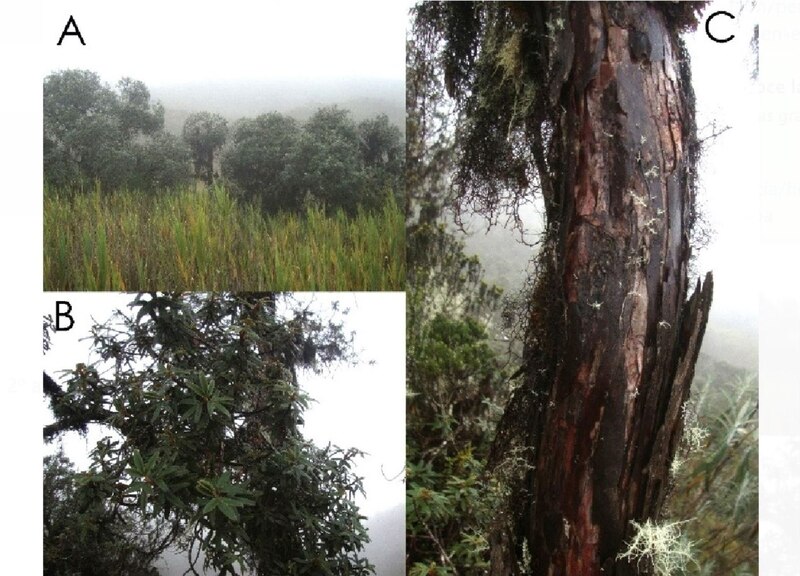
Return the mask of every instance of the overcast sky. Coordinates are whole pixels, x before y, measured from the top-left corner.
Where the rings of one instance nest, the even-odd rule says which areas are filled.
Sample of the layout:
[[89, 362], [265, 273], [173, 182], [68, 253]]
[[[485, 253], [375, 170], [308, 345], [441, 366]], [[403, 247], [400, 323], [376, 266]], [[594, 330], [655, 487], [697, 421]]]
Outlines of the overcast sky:
[[[255, 81], [269, 79], [331, 79], [350, 78], [403, 80], [405, 73], [405, 30], [407, 3], [403, 1], [348, 0], [291, 2], [232, 0], [213, 2], [146, 0], [125, 4], [103, 0], [78, 0], [67, 3], [59, 0], [44, 0], [41, 33], [46, 45], [43, 74], [66, 68], [88, 68], [98, 73], [107, 81], [114, 82], [125, 75], [143, 81], [149, 86], [207, 81]], [[56, 44], [71, 14], [87, 46], [81, 46], [77, 36], [66, 37], [60, 47]]]
[[702, 275], [710, 269], [714, 274], [714, 299], [711, 321], [725, 317], [738, 317], [752, 326], [757, 326], [759, 276], [742, 266], [742, 262], [758, 262], [760, 251], [758, 242], [759, 218], [760, 156], [754, 153], [760, 140], [759, 113], [759, 86], [751, 77], [754, 57], [750, 44], [755, 18], [749, 7], [743, 12], [740, 0], [718, 0], [707, 6], [705, 15], [724, 10], [738, 17], [733, 20], [724, 15], [714, 17], [710, 26], [711, 33], [721, 38], [733, 35], [731, 42], [716, 43], [707, 36], [702, 24], [695, 33], [685, 36], [691, 57], [692, 81], [696, 96], [699, 137], [709, 137], [713, 131], [710, 125], [716, 121], [717, 131], [727, 127], [731, 128], [705, 147], [698, 172], [700, 187], [698, 195], [702, 210], [715, 234], [712, 243], [698, 253], [697, 272]]

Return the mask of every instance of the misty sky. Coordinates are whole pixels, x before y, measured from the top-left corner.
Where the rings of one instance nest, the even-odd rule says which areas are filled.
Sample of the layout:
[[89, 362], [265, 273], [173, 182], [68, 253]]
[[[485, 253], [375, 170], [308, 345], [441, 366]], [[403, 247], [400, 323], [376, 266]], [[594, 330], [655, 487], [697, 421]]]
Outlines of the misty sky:
[[[218, 2], [160, 1], [149, 0], [123, 5], [105, 0], [86, 0], [67, 3], [55, 0], [45, 0], [41, 34], [47, 39], [43, 62], [43, 75], [64, 68], [87, 68], [100, 74], [106, 81], [115, 82], [125, 75], [145, 82], [148, 86], [209, 81], [215, 82], [275, 79], [403, 79], [405, 74], [405, 31], [407, 3], [403, 1], [354, 1], [256, 2], [241, 0]], [[82, 47], [76, 36], [67, 37], [59, 48], [56, 43], [71, 14], [74, 18], [87, 45]]]
[[750, 46], [754, 16], [751, 9], [740, 13], [741, 3], [737, 1], [715, 1], [706, 8], [706, 15], [724, 9], [739, 17], [733, 20], [723, 15], [712, 20], [712, 33], [721, 37], [735, 35], [732, 41], [720, 44], [709, 39], [702, 25], [686, 38], [691, 57], [692, 81], [696, 96], [698, 136], [702, 138], [712, 135], [711, 123], [716, 122], [717, 131], [727, 127], [731, 128], [705, 147], [698, 169], [700, 187], [698, 196], [701, 208], [714, 234], [711, 244], [698, 252], [697, 271], [701, 275], [711, 269], [714, 274], [714, 304], [711, 311], [711, 322], [724, 317], [741, 319], [751, 327], [757, 326], [759, 277], [747, 271], [741, 262], [757, 262], [759, 257], [758, 231], [759, 227], [758, 214], [760, 177], [759, 156], [752, 154], [760, 139], [758, 84], [751, 79], [754, 56]]

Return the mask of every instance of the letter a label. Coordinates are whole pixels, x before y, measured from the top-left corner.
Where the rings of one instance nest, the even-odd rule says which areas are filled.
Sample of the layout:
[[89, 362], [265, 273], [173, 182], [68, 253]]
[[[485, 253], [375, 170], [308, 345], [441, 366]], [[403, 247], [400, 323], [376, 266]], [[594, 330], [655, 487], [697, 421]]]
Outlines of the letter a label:
[[[71, 14], [65, 27], [57, 44], [60, 46], [65, 36], [76, 36], [80, 39], [81, 44], [85, 46], [86, 44], [74, 19], [74, 18]], [[70, 31], [70, 25], [73, 28]]]

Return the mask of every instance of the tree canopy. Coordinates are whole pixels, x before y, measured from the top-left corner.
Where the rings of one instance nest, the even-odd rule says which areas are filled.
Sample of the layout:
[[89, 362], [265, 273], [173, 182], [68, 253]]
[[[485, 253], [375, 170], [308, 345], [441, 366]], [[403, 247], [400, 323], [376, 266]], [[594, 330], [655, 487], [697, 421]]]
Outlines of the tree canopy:
[[298, 142], [301, 132], [298, 124], [293, 118], [274, 112], [251, 119], [244, 119], [237, 123], [233, 131], [231, 147], [223, 158], [223, 171], [240, 189], [244, 197], [260, 206], [266, 212], [273, 212], [282, 209], [295, 210], [301, 208], [301, 199], [292, 193], [290, 186], [290, 175], [287, 169]]
[[[46, 390], [56, 420], [43, 430], [47, 441], [68, 430], [85, 431], [89, 424], [99, 424], [110, 433], [92, 449], [90, 469], [73, 475], [56, 459], [47, 461], [51, 476], [74, 488], [54, 490], [64, 509], [86, 501], [99, 509], [97, 515], [82, 519], [97, 530], [96, 518], [107, 518], [118, 534], [137, 534], [152, 544], [143, 548], [153, 554], [152, 528], [164, 530], [158, 546], [166, 542], [184, 549], [193, 568], [202, 550], [205, 565], [223, 574], [238, 574], [245, 568], [263, 575], [365, 575], [373, 572], [360, 550], [368, 539], [353, 498], [363, 487], [351, 468], [360, 451], [329, 445], [321, 449], [302, 437], [299, 429], [309, 398], [298, 388], [297, 369], [321, 370], [336, 362], [354, 360], [350, 340], [338, 321], [323, 322], [305, 308], [280, 303], [275, 294], [153, 294], [138, 294], [131, 303], [131, 314], [117, 312], [114, 318], [93, 328], [93, 348], [100, 358], [95, 365], [80, 364], [67, 372], [66, 389]], [[63, 566], [79, 560], [68, 554]]]
[[185, 182], [189, 174], [186, 166], [187, 150], [175, 141], [166, 137], [163, 131], [164, 113], [163, 105], [151, 103], [149, 90], [141, 81], [125, 78], [119, 81], [114, 90], [102, 81], [96, 73], [86, 70], [65, 70], [48, 75], [44, 81], [44, 173], [46, 182], [59, 186], [82, 186], [99, 180], [106, 188], [133, 187], [155, 188]]
[[227, 120], [218, 114], [206, 112], [197, 112], [188, 116], [184, 124], [182, 132], [183, 139], [189, 146], [192, 152], [195, 172], [195, 176], [210, 185], [214, 178], [214, 155], [225, 143], [228, 133]]
[[48, 75], [44, 81], [44, 178], [49, 186], [83, 191], [98, 182], [103, 190], [162, 190], [190, 183], [193, 169], [195, 177], [209, 186], [220, 177], [242, 197], [267, 213], [282, 211], [302, 212], [309, 204], [323, 205], [329, 210], [354, 214], [360, 209], [369, 211], [382, 209], [389, 194], [399, 203], [403, 198], [404, 152], [401, 129], [390, 124], [385, 113], [356, 123], [347, 110], [334, 106], [321, 107], [305, 123], [276, 112], [238, 120], [229, 131], [228, 120], [219, 114], [206, 111], [193, 112], [185, 119], [180, 139], [164, 131], [164, 107], [159, 103], [152, 103], [145, 83], [125, 77], [112, 89], [96, 73], [86, 70], [65, 70]]
[[60, 449], [56, 454], [44, 457], [43, 506], [43, 573], [49, 576], [127, 576], [157, 576], [158, 572], [151, 565], [170, 539], [169, 528], [165, 523], [153, 523], [145, 533], [134, 516], [125, 510], [116, 509], [102, 500], [96, 499], [83, 486], [81, 477]]
[[299, 125], [291, 118], [275, 113], [260, 116], [253, 120], [246, 119], [238, 123], [234, 130], [231, 148], [226, 152], [223, 163], [223, 172], [241, 191], [244, 196], [260, 205], [265, 211], [301, 209], [309, 203], [321, 204], [331, 211], [341, 209], [351, 214], [360, 209], [370, 210], [381, 207], [387, 195], [392, 194], [400, 200], [403, 169], [402, 138], [399, 128], [390, 125], [384, 114], [357, 124], [349, 117], [349, 112], [335, 106], [319, 108], [304, 124]]

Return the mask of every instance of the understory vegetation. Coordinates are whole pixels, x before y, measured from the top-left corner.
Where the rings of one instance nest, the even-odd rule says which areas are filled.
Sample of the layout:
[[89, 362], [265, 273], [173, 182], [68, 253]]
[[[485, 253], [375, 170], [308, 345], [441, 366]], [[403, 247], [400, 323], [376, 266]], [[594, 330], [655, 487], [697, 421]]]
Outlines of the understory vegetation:
[[[499, 417], [508, 398], [520, 383], [508, 375], [515, 361], [496, 344], [504, 338], [496, 322], [488, 321], [494, 305], [491, 298], [478, 296], [482, 284], [473, 281], [462, 297], [442, 306], [443, 299], [414, 292], [409, 297], [407, 427], [408, 431], [407, 522], [407, 572], [412, 576], [486, 575], [489, 569], [490, 528], [497, 519], [498, 504], [507, 489], [507, 477], [526, 472], [524, 454], [510, 455], [492, 471], [486, 466]], [[659, 574], [689, 574], [699, 576], [726, 574], [741, 576], [758, 574], [758, 379], [746, 371], [702, 356], [697, 368], [692, 396], [685, 410], [685, 431], [679, 455], [673, 463], [673, 476], [665, 513], [659, 521], [645, 525], [620, 553], [645, 569], [649, 565]]]
[[198, 290], [270, 289], [275, 290], [399, 290], [405, 279], [404, 252], [404, 216], [391, 194], [386, 194], [381, 210], [367, 212], [361, 209], [351, 216], [340, 210], [328, 213], [322, 206], [309, 205], [304, 213], [282, 212], [270, 217], [248, 203], [239, 202], [223, 187], [215, 186], [207, 190], [182, 189], [157, 195], [123, 191], [106, 194], [98, 188], [89, 193], [74, 193], [47, 187], [44, 202], [44, 277], [46, 290], [139, 290], [162, 286], [189, 286]]

